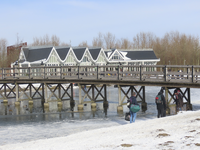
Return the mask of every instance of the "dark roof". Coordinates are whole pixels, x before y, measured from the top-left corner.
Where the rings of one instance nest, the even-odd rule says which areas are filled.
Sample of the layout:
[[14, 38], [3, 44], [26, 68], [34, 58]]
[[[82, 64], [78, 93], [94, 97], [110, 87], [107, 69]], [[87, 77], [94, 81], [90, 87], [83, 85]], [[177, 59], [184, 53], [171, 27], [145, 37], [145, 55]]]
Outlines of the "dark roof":
[[83, 58], [84, 51], [85, 53], [86, 48], [73, 48], [73, 50], [78, 60], [81, 60], [82, 56]]
[[96, 60], [101, 50], [101, 48], [91, 48], [93, 49], [89, 49], [89, 51], [93, 59]]
[[66, 57], [70, 49], [70, 47], [67, 47], [63, 48], [56, 48], [56, 50], [61, 60], [64, 60]]
[[25, 48], [24, 51], [25, 57], [26, 55], [26, 60], [30, 62], [38, 61], [39, 60], [43, 59], [47, 59], [53, 47], [45, 47], [47, 48], [42, 48], [28, 49]]
[[133, 60], [144, 60], [147, 59], [145, 60], [154, 59], [158, 59], [155, 54], [153, 50], [151, 51], [146, 51], [143, 50], [139, 51], [126, 51], [128, 52], [126, 56], [127, 57], [132, 59]]
[[108, 52], [110, 51], [104, 51], [105, 54], [108, 59]]

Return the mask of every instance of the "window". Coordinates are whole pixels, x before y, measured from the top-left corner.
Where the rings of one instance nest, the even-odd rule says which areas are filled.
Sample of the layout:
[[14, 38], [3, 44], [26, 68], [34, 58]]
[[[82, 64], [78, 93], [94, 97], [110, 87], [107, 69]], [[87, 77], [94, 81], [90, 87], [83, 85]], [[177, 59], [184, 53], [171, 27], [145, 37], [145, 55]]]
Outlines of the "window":
[[89, 62], [89, 60], [87, 56], [84, 57], [82, 62]]
[[116, 53], [112, 56], [112, 58], [110, 59], [115, 60], [122, 60], [122, 57], [118, 55], [120, 54]]

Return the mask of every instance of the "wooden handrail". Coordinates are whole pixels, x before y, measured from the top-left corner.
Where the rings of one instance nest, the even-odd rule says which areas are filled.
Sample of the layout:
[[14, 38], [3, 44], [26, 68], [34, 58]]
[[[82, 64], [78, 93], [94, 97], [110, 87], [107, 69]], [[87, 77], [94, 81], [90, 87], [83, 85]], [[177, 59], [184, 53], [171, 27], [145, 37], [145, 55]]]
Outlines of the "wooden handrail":
[[[200, 66], [178, 65], [121, 65], [117, 66], [111, 65], [106, 65], [102, 66], [52, 66], [30, 67], [25, 67], [5, 68], [1, 68], [0, 75], [1, 76], [0, 80], [8, 79], [20, 79], [29, 78], [27, 79], [41, 78], [46, 79], [51, 77], [52, 78], [65, 79], [69, 78], [82, 79], [91, 79], [102, 80], [106, 79], [117, 80], [125, 80], [151, 81], [155, 82], [159, 81], [170, 82], [181, 82], [200, 83]], [[175, 70], [183, 70], [180, 72]]]

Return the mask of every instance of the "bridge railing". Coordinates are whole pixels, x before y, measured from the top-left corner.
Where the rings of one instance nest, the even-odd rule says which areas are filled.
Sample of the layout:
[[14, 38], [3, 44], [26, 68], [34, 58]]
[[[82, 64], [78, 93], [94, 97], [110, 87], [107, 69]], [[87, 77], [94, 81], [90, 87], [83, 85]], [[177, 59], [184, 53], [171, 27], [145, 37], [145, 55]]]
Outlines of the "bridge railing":
[[169, 65], [163, 66], [165, 65], [126, 65], [128, 66], [121, 65], [117, 66], [111, 65], [107, 65], [105, 66], [54, 66], [32, 67], [25, 67], [5, 68], [1, 68], [0, 73], [0, 77], [3, 81], [3, 79], [85, 79], [108, 80], [126, 80], [145, 81], [160, 82], [158, 81], [173, 82], [187, 82], [200, 83], [200, 66], [193, 66]]

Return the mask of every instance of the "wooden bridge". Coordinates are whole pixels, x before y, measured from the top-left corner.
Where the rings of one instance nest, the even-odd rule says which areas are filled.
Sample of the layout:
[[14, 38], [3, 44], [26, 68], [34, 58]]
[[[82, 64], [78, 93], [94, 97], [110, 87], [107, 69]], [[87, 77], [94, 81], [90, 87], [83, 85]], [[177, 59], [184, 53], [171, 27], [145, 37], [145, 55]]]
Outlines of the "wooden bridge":
[[[181, 91], [183, 96], [187, 102], [186, 102], [188, 109], [191, 109], [190, 96], [190, 88], [200, 88], [200, 74], [199, 70], [200, 66], [185, 66], [165, 65], [126, 66], [122, 65], [118, 66], [107, 65], [105, 66], [53, 66], [31, 67], [1, 68], [0, 71], [0, 94], [5, 104], [12, 94], [16, 99], [16, 106], [20, 105], [20, 101], [24, 100], [28, 100], [30, 107], [33, 103], [33, 99], [36, 98], [35, 95], [38, 94], [42, 100], [45, 108], [49, 107], [48, 103], [52, 96], [56, 96], [58, 103], [58, 107], [62, 107], [62, 101], [64, 100], [64, 96], [68, 96], [69, 98], [65, 100], [70, 100], [71, 107], [75, 106], [74, 105], [73, 92], [73, 83], [78, 84], [79, 88], [79, 104], [78, 108], [79, 110], [83, 109], [83, 104], [88, 102], [83, 101], [87, 95], [91, 101], [90, 101], [92, 108], [96, 109], [96, 102], [103, 101], [104, 105], [107, 106], [106, 85], [116, 85], [118, 88], [119, 100], [119, 104], [118, 111], [123, 110], [122, 105], [126, 104], [125, 100], [132, 95], [128, 93], [135, 91], [142, 100], [141, 102], [144, 112], [147, 106], [145, 100], [145, 86], [159, 86], [165, 88], [165, 96], [169, 105], [174, 98], [174, 94], [167, 89], [174, 88], [179, 88]], [[87, 91], [84, 89], [83, 85], [91, 86]], [[27, 87], [23, 89], [19, 86], [26, 83]], [[126, 93], [122, 88], [128, 86], [129, 88]], [[39, 82], [40, 86], [36, 88], [34, 84]], [[63, 84], [70, 84], [66, 89], [62, 84]], [[138, 91], [134, 86], [142, 86]], [[81, 94], [81, 89], [85, 94], [82, 98]], [[27, 99], [22, 99], [22, 95], [26, 95]], [[47, 93], [48, 90], [52, 93], [49, 97]], [[54, 89], [50, 87], [52, 84], [56, 85]], [[186, 88], [186, 90], [182, 92], [181, 88]], [[65, 94], [61, 95], [61, 90], [63, 90]], [[121, 93], [125, 95], [121, 100]], [[97, 98], [99, 95], [102, 99], [98, 100]], [[99, 90], [97, 87], [97, 85], [102, 87]], [[92, 91], [92, 95], [89, 94], [89, 91]], [[29, 91], [30, 95], [27, 95], [27, 91]], [[95, 96], [95, 89], [97, 93]], [[13, 86], [9, 86], [11, 83]], [[141, 96], [141, 90], [143, 94]], [[102, 95], [103, 89], [104, 91]]]

